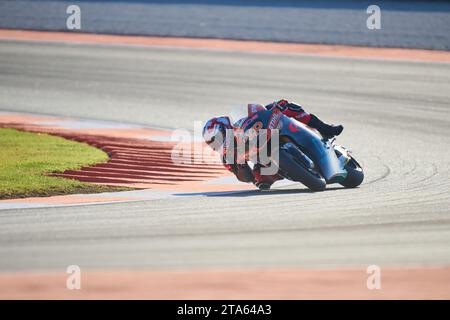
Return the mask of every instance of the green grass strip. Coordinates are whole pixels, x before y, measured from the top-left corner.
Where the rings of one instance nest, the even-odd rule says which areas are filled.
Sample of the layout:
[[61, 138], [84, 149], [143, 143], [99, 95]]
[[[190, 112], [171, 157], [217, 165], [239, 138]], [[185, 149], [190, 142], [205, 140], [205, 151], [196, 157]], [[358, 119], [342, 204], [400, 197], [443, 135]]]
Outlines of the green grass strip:
[[63, 178], [46, 176], [46, 173], [63, 172], [68, 169], [78, 169], [85, 166], [108, 161], [108, 155], [103, 151], [85, 144], [46, 134], [24, 132], [13, 129], [0, 128], [0, 199], [4, 199], [68, 194], [83, 193], [93, 193], [126, 190], [130, 188], [101, 186]]

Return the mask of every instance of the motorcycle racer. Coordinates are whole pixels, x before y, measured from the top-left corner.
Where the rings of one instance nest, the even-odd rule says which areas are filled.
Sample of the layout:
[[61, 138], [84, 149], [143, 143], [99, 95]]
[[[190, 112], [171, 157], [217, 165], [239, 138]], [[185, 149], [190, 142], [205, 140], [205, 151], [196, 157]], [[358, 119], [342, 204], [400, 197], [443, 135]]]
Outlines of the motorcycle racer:
[[[253, 169], [246, 163], [240, 164], [235, 161], [231, 165], [225, 161], [226, 154], [230, 151], [226, 145], [225, 140], [227, 129], [235, 129], [228, 116], [223, 116], [210, 119], [205, 125], [203, 129], [203, 137], [206, 143], [214, 149], [222, 153], [222, 161], [224, 165], [229, 171], [233, 172], [239, 181], [253, 183], [261, 190], [268, 190], [274, 182], [283, 178], [276, 174], [274, 175], [261, 175], [261, 165], [255, 164]], [[277, 108], [286, 116], [297, 120], [319, 131], [323, 137], [328, 139], [338, 135], [343, 131], [343, 125], [336, 126], [327, 124], [322, 121], [316, 116], [307, 112], [299, 105], [284, 99], [282, 99], [264, 106], [257, 104], [249, 104], [249, 113], [251, 109], [260, 110], [262, 109], [273, 110], [273, 108]], [[236, 150], [232, 150], [236, 159]]]

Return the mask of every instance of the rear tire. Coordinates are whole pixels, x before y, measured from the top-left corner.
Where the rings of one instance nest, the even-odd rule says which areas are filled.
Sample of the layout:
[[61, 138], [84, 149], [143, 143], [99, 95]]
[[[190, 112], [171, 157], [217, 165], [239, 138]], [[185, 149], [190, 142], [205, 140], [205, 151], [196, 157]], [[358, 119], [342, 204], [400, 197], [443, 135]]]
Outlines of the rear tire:
[[355, 159], [351, 158], [349, 162], [346, 164], [345, 168], [347, 171], [347, 177], [341, 182], [340, 183], [341, 185], [347, 188], [355, 188], [357, 187], [363, 182], [364, 178], [364, 173], [362, 168], [359, 164]]
[[310, 189], [314, 191], [321, 191], [325, 190], [326, 186], [326, 182], [324, 178], [318, 173], [313, 173], [307, 169], [297, 161], [295, 160], [294, 156], [285, 150], [280, 148], [279, 151], [279, 164], [280, 170], [286, 174], [289, 178], [295, 181], [302, 183]]

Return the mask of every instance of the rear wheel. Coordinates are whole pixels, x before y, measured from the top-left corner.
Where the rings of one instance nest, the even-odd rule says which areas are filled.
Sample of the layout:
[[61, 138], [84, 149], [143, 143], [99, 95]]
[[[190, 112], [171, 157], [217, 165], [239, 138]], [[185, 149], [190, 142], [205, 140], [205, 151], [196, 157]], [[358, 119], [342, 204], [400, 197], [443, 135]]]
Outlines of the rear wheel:
[[279, 151], [279, 166], [281, 171], [291, 180], [300, 182], [306, 186], [310, 189], [314, 191], [321, 191], [325, 190], [326, 186], [326, 182], [324, 178], [319, 173], [312, 169], [307, 167], [305, 164], [308, 160], [303, 159], [299, 158], [302, 154], [297, 148], [297, 157], [295, 150], [294, 153], [292, 149], [297, 147], [292, 147], [288, 149], [280, 148]]
[[349, 162], [346, 164], [345, 168], [347, 171], [347, 176], [344, 180], [340, 182], [341, 185], [347, 188], [354, 188], [358, 186], [363, 182], [364, 178], [364, 173], [362, 168], [359, 164], [355, 159], [351, 158]]

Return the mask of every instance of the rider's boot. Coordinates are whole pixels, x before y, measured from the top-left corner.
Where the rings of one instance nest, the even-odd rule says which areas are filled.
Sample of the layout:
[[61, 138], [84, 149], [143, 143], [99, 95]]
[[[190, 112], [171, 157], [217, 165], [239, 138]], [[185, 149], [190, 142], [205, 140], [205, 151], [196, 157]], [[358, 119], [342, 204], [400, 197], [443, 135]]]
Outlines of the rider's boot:
[[330, 125], [329, 125], [325, 123], [315, 116], [316, 115], [311, 114], [311, 117], [308, 123], [309, 126], [318, 130], [324, 138], [328, 139], [332, 138], [341, 134], [343, 130], [344, 129], [342, 125], [336, 125], [338, 126]]
[[258, 187], [261, 190], [269, 190], [272, 185], [275, 181], [283, 179], [277, 174], [273, 175], [262, 175], [261, 172], [261, 165], [256, 164], [253, 169], [253, 174], [254, 178], [253, 182], [257, 188]]

